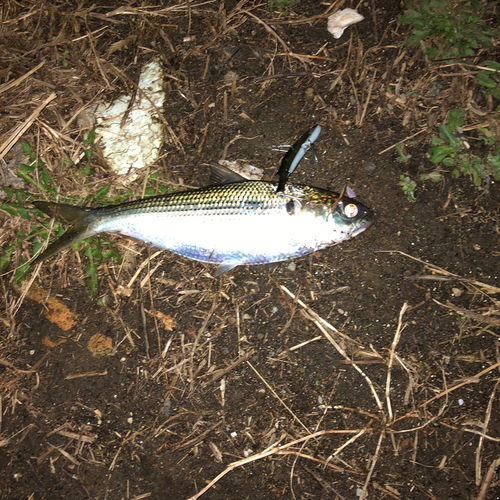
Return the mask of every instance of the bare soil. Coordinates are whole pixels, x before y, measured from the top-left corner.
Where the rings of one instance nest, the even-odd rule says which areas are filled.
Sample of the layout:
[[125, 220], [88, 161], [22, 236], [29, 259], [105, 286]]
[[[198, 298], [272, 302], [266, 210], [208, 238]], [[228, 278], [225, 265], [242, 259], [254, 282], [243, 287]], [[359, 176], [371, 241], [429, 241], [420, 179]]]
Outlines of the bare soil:
[[[498, 467], [500, 431], [499, 369], [500, 195], [496, 184], [478, 190], [468, 178], [452, 179], [448, 173], [441, 183], [419, 182], [412, 204], [398, 185], [401, 174], [415, 178], [433, 168], [426, 157], [431, 133], [427, 120], [433, 112], [442, 123], [450, 109], [463, 103], [471, 83], [436, 74], [404, 44], [407, 29], [397, 25], [400, 2], [376, 2], [359, 7], [366, 19], [336, 40], [326, 31], [325, 4], [301, 1], [285, 16], [271, 17], [265, 5], [256, 8], [251, 2], [134, 4], [109, 17], [122, 2], [43, 3], [25, 1], [3, 7], [2, 84], [21, 76], [45, 59], [45, 65], [19, 86], [0, 95], [2, 138], [24, 120], [50, 91], [59, 95], [39, 118], [62, 135], [54, 136], [38, 121], [21, 138], [38, 147], [46, 163], [84, 140], [78, 124], [64, 125], [101, 91], [108, 99], [132, 88], [142, 65], [159, 52], [163, 57], [169, 94], [163, 114], [184, 147], [181, 152], [170, 135], [155, 169], [175, 189], [207, 183], [207, 162], [241, 158], [273, 175], [283, 154], [270, 147], [290, 143], [307, 128], [319, 123], [324, 127], [315, 149], [318, 163], [310, 153], [293, 176], [293, 182], [341, 191], [346, 184], [377, 214], [374, 226], [351, 241], [276, 267], [240, 267], [217, 279], [214, 268], [165, 252], [151, 260], [134, 282], [130, 298], [117, 293], [153, 253], [140, 244], [112, 238], [128, 265], [111, 262], [99, 269], [99, 304], [87, 294], [84, 252], [66, 251], [43, 264], [34, 283], [69, 309], [77, 322], [66, 331], [46, 318], [47, 304], [20, 298], [9, 273], [1, 277], [3, 296], [0, 329], [0, 499], [192, 499], [223, 471], [228, 471], [203, 494], [203, 499], [353, 499], [357, 498], [438, 499], [500, 498]], [[420, 131], [407, 163], [398, 163], [392, 145]], [[97, 150], [93, 160], [97, 188], [107, 183], [121, 183], [109, 173]], [[0, 212], [5, 235], [13, 236], [18, 228], [28, 229], [29, 221]], [[63, 190], [79, 191], [55, 161], [51, 167]], [[472, 149], [480, 154], [477, 128], [467, 132]], [[443, 95], [428, 97], [434, 80], [443, 82]], [[110, 51], [111, 45], [134, 34], [123, 49]], [[96, 345], [96, 333], [112, 340], [107, 346]], [[387, 96], [399, 84], [400, 102]], [[140, 197], [144, 177], [131, 186]], [[30, 257], [31, 241], [18, 251]], [[409, 95], [419, 81], [419, 97]], [[65, 49], [68, 65], [60, 65]]]

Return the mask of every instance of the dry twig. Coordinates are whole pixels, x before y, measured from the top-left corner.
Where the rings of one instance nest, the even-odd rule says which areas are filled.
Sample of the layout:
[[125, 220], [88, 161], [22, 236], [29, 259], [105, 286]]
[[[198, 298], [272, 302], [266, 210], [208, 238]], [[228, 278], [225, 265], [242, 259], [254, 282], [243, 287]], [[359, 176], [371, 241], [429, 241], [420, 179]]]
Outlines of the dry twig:
[[322, 430], [293, 441], [285, 445], [280, 446], [276, 443], [257, 454], [233, 463], [231, 464], [206, 486], [196, 494], [187, 500], [196, 500], [202, 496], [206, 492], [223, 477], [236, 468], [255, 461], [260, 460], [273, 454], [277, 454], [294, 446], [300, 443], [326, 435], [331, 434], [345, 434], [358, 433], [360, 430]]

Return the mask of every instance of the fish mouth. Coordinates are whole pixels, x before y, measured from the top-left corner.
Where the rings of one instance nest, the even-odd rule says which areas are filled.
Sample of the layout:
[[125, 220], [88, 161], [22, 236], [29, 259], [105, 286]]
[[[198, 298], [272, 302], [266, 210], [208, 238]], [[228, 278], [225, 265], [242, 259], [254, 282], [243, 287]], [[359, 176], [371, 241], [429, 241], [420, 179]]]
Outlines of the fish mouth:
[[354, 237], [361, 233], [370, 227], [374, 222], [373, 218], [373, 214], [370, 214], [370, 218], [368, 218], [360, 222], [359, 226], [354, 229], [351, 233], [351, 237]]

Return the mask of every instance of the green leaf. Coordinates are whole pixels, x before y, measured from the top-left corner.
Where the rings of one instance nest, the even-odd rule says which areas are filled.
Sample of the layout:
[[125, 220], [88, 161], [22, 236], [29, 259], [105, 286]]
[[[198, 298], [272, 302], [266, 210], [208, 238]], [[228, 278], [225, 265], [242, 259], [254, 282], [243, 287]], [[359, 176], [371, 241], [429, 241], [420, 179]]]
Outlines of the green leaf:
[[428, 29], [426, 30], [414, 30], [413, 34], [408, 38], [407, 44], [408, 46], [419, 45], [421, 41], [428, 37], [431, 33], [433, 31]]
[[14, 189], [4, 186], [2, 188], [3, 190], [6, 194], [9, 199], [11, 199], [15, 191]]
[[42, 247], [44, 243], [44, 242], [35, 241], [33, 245], [33, 256], [37, 254], [38, 252]]
[[414, 191], [416, 187], [416, 182], [412, 180], [407, 176], [401, 175], [400, 178], [400, 182], [398, 183], [401, 187], [403, 191], [411, 202], [416, 202], [416, 199], [414, 195]]
[[90, 170], [90, 162], [87, 162], [84, 166], [81, 171], [81, 174], [85, 175], [89, 175], [91, 171]]
[[424, 180], [430, 180], [433, 182], [438, 182], [442, 180], [442, 176], [439, 172], [435, 171], [432, 172], [428, 174], [425, 174], [421, 175], [421, 179]]
[[463, 127], [464, 123], [464, 120], [465, 110], [464, 110], [460, 108], [454, 108], [450, 113], [448, 119], [448, 123], [450, 128], [452, 132], [456, 131], [458, 127]]
[[98, 190], [95, 196], [96, 199], [100, 199], [107, 195], [110, 189], [110, 185], [107, 185], [102, 188]]
[[92, 128], [89, 132], [86, 140], [84, 142], [83, 140], [83, 145], [92, 145], [94, 144], [95, 136], [95, 128]]
[[9, 266], [11, 259], [11, 257], [14, 251], [14, 247], [10, 246], [5, 249], [3, 253], [0, 257], [0, 272], [2, 272]]
[[460, 149], [462, 142], [454, 136], [450, 126], [445, 124], [446, 125], [439, 126], [438, 129], [448, 143], [452, 148], [456, 150]]
[[15, 271], [14, 275], [14, 279], [18, 285], [22, 280], [24, 280], [26, 274], [30, 271], [30, 267], [28, 263], [26, 262], [25, 261], [23, 257], [21, 257], [19, 261], [20, 265]]
[[439, 146], [443, 144], [443, 140], [439, 137], [437, 136], [433, 136], [431, 139], [430, 143], [431, 147], [434, 147]]
[[30, 145], [25, 141], [22, 141], [21, 144], [23, 152], [25, 155], [30, 157], [31, 161], [34, 161], [34, 159], [31, 159], [32, 155], [34, 154], [31, 149]]
[[1, 207], [1, 209], [14, 216], [18, 216], [19, 215], [16, 208], [15, 208], [9, 204], [3, 204]]
[[20, 164], [19, 167], [19, 172], [24, 174], [26, 175], [31, 173], [35, 170], [36, 166], [34, 165], [30, 165]]
[[500, 71], [500, 63], [496, 61], [488, 60], [486, 61], [485, 61], [484, 65], [496, 71]]
[[98, 275], [96, 263], [94, 257], [95, 249], [89, 244], [86, 249], [84, 253], [89, 259], [89, 264], [86, 269], [86, 274], [90, 277], [86, 282], [89, 294], [90, 295], [95, 298], [97, 298], [98, 292]]
[[441, 162], [449, 155], [456, 152], [454, 148], [450, 146], [438, 146], [430, 149], [428, 153], [429, 159], [432, 163], [437, 164]]
[[480, 158], [476, 157], [473, 161], [472, 164], [472, 171], [475, 185], [478, 186], [480, 185], [482, 180], [486, 179], [486, 173], [483, 166], [482, 162]]
[[486, 72], [481, 72], [476, 75], [475, 80], [478, 84], [484, 87], [491, 89], [496, 87], [497, 83], [492, 80], [488, 75]]
[[492, 170], [493, 177], [495, 181], [499, 181], [500, 179], [500, 153], [499, 155], [493, 156], [488, 156], [487, 161], [490, 166]]
[[434, 59], [436, 56], [437, 52], [438, 52], [436, 48], [429, 46], [427, 46], [426, 49], [426, 54], [430, 59]]
[[51, 183], [51, 179], [50, 175], [46, 169], [44, 168], [42, 172], [41, 179], [41, 181], [43, 185], [46, 189], [50, 188]]
[[31, 216], [28, 210], [28, 209], [21, 207], [17, 207], [17, 210], [20, 216], [23, 218], [27, 220], [31, 220], [32, 217]]
[[421, 14], [413, 9], [408, 9], [408, 10], [404, 15], [399, 17], [398, 22], [401, 24], [414, 24], [419, 21], [420, 17], [421, 19]]
[[110, 246], [109, 251], [103, 254], [103, 259], [106, 260], [113, 259], [117, 261], [119, 263], [121, 263], [121, 258], [118, 251], [114, 246], [110, 244]]

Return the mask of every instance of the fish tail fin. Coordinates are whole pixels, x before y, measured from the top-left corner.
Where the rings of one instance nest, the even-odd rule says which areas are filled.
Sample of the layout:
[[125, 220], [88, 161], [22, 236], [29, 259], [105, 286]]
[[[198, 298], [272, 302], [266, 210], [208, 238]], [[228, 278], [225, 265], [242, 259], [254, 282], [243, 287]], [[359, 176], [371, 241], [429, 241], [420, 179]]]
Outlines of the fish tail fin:
[[67, 224], [74, 224], [80, 221], [89, 213], [89, 209], [87, 209], [72, 205], [50, 202], [36, 201], [32, 203], [40, 210], [51, 217], [54, 218], [60, 222]]
[[71, 225], [70, 229], [65, 232], [58, 240], [48, 246], [46, 250], [37, 256], [33, 263], [37, 264], [54, 255], [60, 251], [82, 240], [95, 234], [95, 231], [91, 231], [90, 225], [96, 218], [91, 209], [87, 209], [76, 206], [51, 202], [36, 201], [32, 203], [41, 211], [60, 222]]

